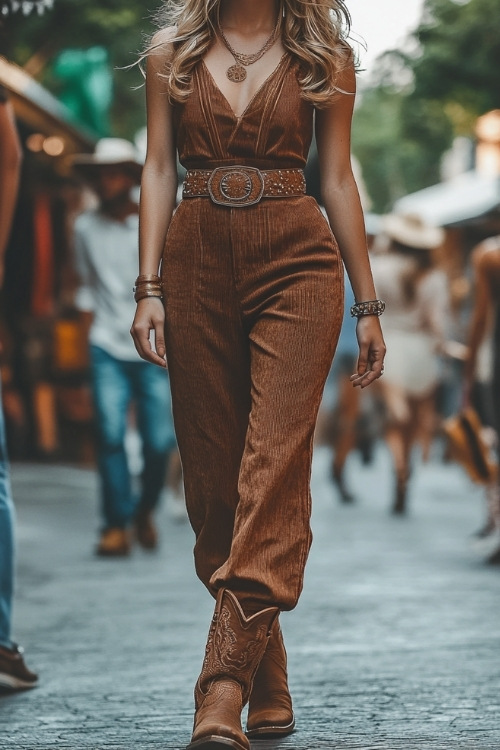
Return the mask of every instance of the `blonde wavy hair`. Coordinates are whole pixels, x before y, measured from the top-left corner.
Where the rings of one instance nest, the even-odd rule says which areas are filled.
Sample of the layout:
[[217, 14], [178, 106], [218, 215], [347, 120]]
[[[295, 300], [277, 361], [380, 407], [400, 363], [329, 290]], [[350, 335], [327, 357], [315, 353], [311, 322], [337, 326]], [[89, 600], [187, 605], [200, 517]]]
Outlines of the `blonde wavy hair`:
[[[299, 80], [303, 98], [317, 107], [326, 106], [331, 100], [332, 96], [340, 90], [337, 85], [338, 76], [353, 59], [353, 51], [347, 40], [351, 21], [349, 12], [343, 0], [279, 0], [282, 46], [301, 62]], [[167, 41], [172, 44], [173, 52], [162, 76], [167, 81], [170, 100], [182, 103], [191, 92], [192, 71], [211, 46], [217, 34], [218, 20], [221, 0], [167, 0], [156, 15], [159, 28], [172, 27], [172, 35]], [[141, 56], [142, 61], [151, 54], [158, 53], [165, 44], [161, 32], [155, 35]]]

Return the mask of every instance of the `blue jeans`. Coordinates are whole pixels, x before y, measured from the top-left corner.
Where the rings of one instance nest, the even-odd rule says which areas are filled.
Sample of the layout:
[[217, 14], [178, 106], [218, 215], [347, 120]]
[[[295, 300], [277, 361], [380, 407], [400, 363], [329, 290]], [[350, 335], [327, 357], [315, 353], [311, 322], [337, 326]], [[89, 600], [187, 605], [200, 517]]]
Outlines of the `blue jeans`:
[[[169, 452], [175, 448], [176, 443], [172, 417], [168, 376], [165, 370], [147, 362], [118, 360], [99, 347], [91, 346], [91, 363], [94, 403], [98, 441], [98, 467], [101, 483], [102, 512], [105, 528], [117, 527], [124, 528], [129, 525], [138, 508], [148, 511], [156, 508], [164, 483]], [[140, 498], [134, 495], [125, 447], [128, 413], [131, 402], [136, 403], [137, 425], [142, 442], [143, 462]]]
[[0, 646], [11, 647], [11, 618], [14, 577], [14, 557], [15, 553], [14, 534], [15, 515], [9, 476], [9, 470], [6, 447], [5, 430], [3, 410], [0, 403]]

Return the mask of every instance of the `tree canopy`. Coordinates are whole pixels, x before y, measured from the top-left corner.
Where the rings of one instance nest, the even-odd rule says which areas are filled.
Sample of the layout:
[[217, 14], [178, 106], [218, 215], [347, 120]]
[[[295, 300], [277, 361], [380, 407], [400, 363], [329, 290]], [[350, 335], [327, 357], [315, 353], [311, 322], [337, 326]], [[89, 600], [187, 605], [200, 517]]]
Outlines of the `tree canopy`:
[[33, 12], [27, 17], [18, 12], [3, 19], [0, 31], [2, 53], [14, 62], [26, 67], [30, 73], [56, 95], [64, 90], [65, 82], [54, 69], [59, 54], [65, 50], [85, 50], [103, 46], [108, 52], [109, 63], [113, 78], [113, 100], [111, 108], [111, 130], [113, 134], [130, 138], [145, 121], [143, 90], [136, 88], [142, 84], [142, 76], [137, 68], [129, 70], [123, 69], [136, 61], [138, 52], [143, 48], [145, 38], [153, 31], [152, 15], [159, 5], [159, 0], [105, 0], [54, 0], [53, 8], [42, 15]]
[[421, 22], [409, 39], [408, 52], [398, 50], [387, 53], [381, 58], [371, 84], [361, 97], [354, 124], [353, 147], [362, 164], [366, 183], [376, 210], [387, 211], [396, 197], [439, 181], [440, 158], [456, 135], [472, 136], [475, 122], [478, 116], [492, 109], [500, 108], [500, 0], [472, 0], [457, 2], [453, 0], [426, 0]]
[[[452, 120], [457, 106], [474, 118], [492, 109], [500, 108], [500, 0], [471, 0], [459, 3], [448, 0], [426, 0], [423, 19], [414, 35], [423, 53], [414, 59], [408, 57], [405, 62], [413, 73], [415, 83], [412, 98], [436, 100], [448, 106], [449, 115]], [[464, 121], [458, 119], [454, 122], [456, 129], [467, 127]]]

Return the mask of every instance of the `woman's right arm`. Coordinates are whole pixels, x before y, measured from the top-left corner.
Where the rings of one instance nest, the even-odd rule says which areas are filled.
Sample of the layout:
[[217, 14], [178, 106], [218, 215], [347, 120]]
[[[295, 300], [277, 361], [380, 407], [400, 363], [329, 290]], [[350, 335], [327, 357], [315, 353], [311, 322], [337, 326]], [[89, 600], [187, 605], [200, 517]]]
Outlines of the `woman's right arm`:
[[[147, 152], [141, 184], [139, 243], [139, 274], [158, 274], [162, 253], [169, 224], [175, 207], [177, 188], [177, 176], [175, 142], [172, 115], [172, 107], [169, 103], [165, 80], [158, 73], [164, 72], [169, 56], [172, 52], [169, 42], [175, 32], [171, 28], [157, 33], [153, 39], [153, 44], [162, 44], [161, 51], [148, 55], [146, 73], [147, 124]], [[131, 331], [137, 351], [143, 359], [166, 368], [166, 353], [164, 337], [164, 309], [160, 298], [147, 297], [139, 301]], [[154, 331], [154, 346], [150, 340], [151, 331]]]

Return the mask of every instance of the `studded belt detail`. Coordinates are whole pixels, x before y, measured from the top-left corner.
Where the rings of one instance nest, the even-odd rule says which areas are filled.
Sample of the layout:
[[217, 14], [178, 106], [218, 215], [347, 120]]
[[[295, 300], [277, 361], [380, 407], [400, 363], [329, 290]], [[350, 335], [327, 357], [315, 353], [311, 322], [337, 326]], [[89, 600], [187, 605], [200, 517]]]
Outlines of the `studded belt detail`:
[[246, 207], [257, 203], [263, 198], [293, 197], [303, 195], [306, 188], [304, 173], [302, 169], [282, 169], [262, 170], [252, 167], [235, 165], [209, 170], [193, 169], [187, 171], [183, 186], [182, 198], [209, 197], [215, 204], [232, 207]]

